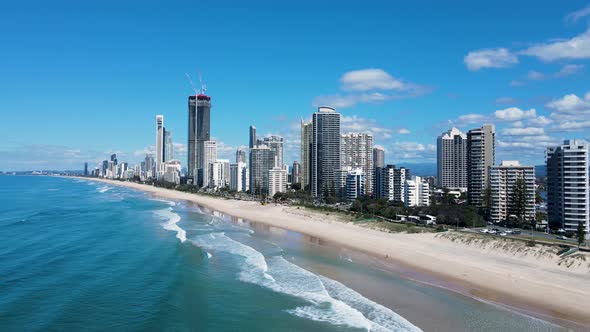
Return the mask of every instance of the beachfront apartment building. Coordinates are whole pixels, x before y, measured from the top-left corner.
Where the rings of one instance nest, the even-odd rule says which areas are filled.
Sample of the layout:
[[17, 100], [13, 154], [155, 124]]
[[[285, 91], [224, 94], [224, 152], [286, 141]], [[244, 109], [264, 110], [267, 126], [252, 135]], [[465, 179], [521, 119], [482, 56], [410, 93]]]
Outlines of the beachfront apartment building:
[[341, 138], [340, 134], [341, 122], [341, 114], [331, 107], [319, 107], [317, 112], [312, 115], [312, 142], [311, 165], [311, 193], [313, 197], [336, 196], [335, 170], [341, 168]]
[[405, 202], [405, 180], [410, 177], [409, 169], [402, 167], [397, 168], [395, 165], [387, 165], [382, 168], [379, 167], [375, 168], [374, 183], [374, 189], [373, 194], [375, 198], [384, 199], [390, 201]]
[[422, 178], [418, 176], [414, 176], [410, 179], [405, 180], [404, 187], [405, 187], [404, 194], [405, 195], [404, 204], [406, 207], [425, 206], [430, 205], [430, 187], [428, 182]]
[[163, 115], [156, 115], [156, 166], [159, 167], [164, 161], [164, 119]]
[[525, 221], [532, 220], [535, 216], [535, 173], [534, 166], [528, 166], [520, 165], [518, 161], [504, 161], [498, 166], [492, 166], [489, 168], [488, 185], [490, 189], [490, 222], [499, 223], [508, 220], [512, 216], [518, 218], [517, 198], [514, 192], [518, 179], [522, 179], [526, 196], [526, 204], [523, 216]]
[[495, 162], [495, 127], [491, 124], [485, 124], [480, 128], [471, 129], [467, 134], [467, 183], [469, 204], [480, 207], [483, 206], [483, 197], [488, 181], [489, 167], [493, 166]]
[[246, 163], [246, 152], [243, 150], [239, 148], [236, 150], [235, 163]]
[[239, 162], [230, 165], [230, 176], [229, 185], [230, 189], [239, 192], [245, 192], [249, 190], [249, 171], [246, 162]]
[[189, 96], [188, 103], [188, 110], [189, 114], [188, 119], [187, 170], [187, 175], [188, 181], [202, 187], [206, 187], [205, 182], [208, 182], [208, 166], [210, 162], [206, 157], [206, 149], [205, 142], [210, 141], [210, 125], [211, 97], [201, 93], [201, 94]]
[[381, 168], [385, 167], [384, 159], [385, 155], [384, 154], [384, 150], [381, 146], [377, 146], [373, 148], [373, 164], [374, 168], [380, 167]]
[[371, 134], [363, 133], [349, 133], [341, 135], [341, 167], [350, 167], [353, 169], [361, 169], [365, 178], [363, 187], [366, 188], [367, 194], [371, 194], [372, 190], [373, 174], [374, 170], [373, 161], [373, 137]]
[[276, 158], [273, 150], [271, 150], [268, 146], [261, 144], [263, 145], [256, 145], [250, 149], [249, 159], [250, 157], [250, 191], [257, 195], [265, 195], [269, 194], [269, 171], [275, 167]]
[[201, 188], [205, 188], [210, 187], [212, 184], [211, 178], [212, 180], [211, 169], [210, 164], [217, 162], [217, 146], [216, 141], [203, 141], [203, 155], [202, 157], [203, 163], [208, 166], [198, 170], [202, 176], [202, 183]]
[[286, 168], [274, 167], [269, 172], [268, 178], [269, 186], [268, 184], [269, 190], [269, 197], [273, 197], [277, 193], [281, 192], [286, 192], [288, 183], [287, 179], [288, 177], [288, 172]]
[[310, 186], [311, 176], [311, 160], [313, 135], [312, 126], [312, 122], [306, 122], [301, 120], [301, 180], [301, 185], [302, 189], [309, 190]]
[[437, 179], [439, 187], [463, 191], [467, 190], [468, 183], [467, 172], [467, 135], [463, 133], [456, 128], [453, 128], [448, 131], [441, 134], [437, 140]]
[[357, 168], [352, 170], [347, 173], [345, 183], [346, 181], [345, 190], [345, 198], [352, 201], [356, 200], [358, 198], [362, 197], [366, 195], [365, 188], [366, 183], [365, 181], [366, 177], [362, 168]]
[[590, 213], [589, 162], [589, 151], [590, 145], [588, 142], [580, 140], [565, 140], [562, 145], [548, 147], [546, 151], [547, 181], [547, 198], [548, 220], [550, 224], [557, 224], [565, 230], [571, 232], [576, 232], [580, 222], [585, 225], [586, 237], [590, 237]]
[[270, 148], [274, 152], [275, 158], [275, 167], [283, 168], [284, 164], [283, 162], [283, 158], [284, 142], [283, 137], [275, 135], [271, 135], [263, 138], [262, 143]]

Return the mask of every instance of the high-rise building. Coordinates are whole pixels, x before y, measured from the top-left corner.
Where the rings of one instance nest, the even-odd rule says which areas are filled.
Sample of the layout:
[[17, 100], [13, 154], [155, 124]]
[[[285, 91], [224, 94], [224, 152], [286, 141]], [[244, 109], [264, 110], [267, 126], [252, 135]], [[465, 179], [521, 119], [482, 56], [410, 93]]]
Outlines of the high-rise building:
[[374, 147], [373, 150], [373, 163], [375, 168], [379, 167], [382, 168], [385, 166], [384, 161], [384, 149], [381, 147]]
[[153, 155], [151, 154], [146, 154], [144, 161], [144, 172], [145, 178], [152, 178], [154, 175], [154, 162]]
[[239, 148], [236, 151], [236, 157], [235, 162], [238, 163], [246, 163], [246, 152], [243, 150]]
[[281, 192], [286, 192], [287, 188], [287, 169], [279, 167], [275, 167], [270, 169], [268, 173], [269, 173], [268, 177], [269, 197], [273, 197], [276, 193]]
[[589, 173], [589, 153], [590, 145], [588, 142], [580, 140], [565, 140], [562, 145], [548, 147], [546, 153], [547, 177], [547, 198], [548, 220], [550, 224], [559, 225], [565, 230], [571, 232], [576, 232], [579, 223], [585, 224], [586, 238], [590, 237], [590, 217], [589, 206], [590, 202]]
[[203, 164], [208, 165], [200, 170], [203, 181], [201, 185], [202, 188], [211, 187], [211, 179], [212, 177], [210, 164], [217, 162], [217, 146], [216, 141], [203, 141], [203, 151], [202, 158]]
[[252, 125], [252, 126], [249, 127], [249, 147], [250, 149], [254, 148], [257, 144], [256, 127]]
[[439, 187], [453, 189], [457, 189], [461, 191], [466, 191], [468, 183], [467, 174], [467, 136], [456, 128], [452, 128], [438, 137], [437, 142], [437, 179]]
[[523, 210], [525, 220], [532, 220], [535, 216], [535, 173], [534, 166], [521, 166], [518, 161], [502, 161], [501, 166], [491, 166], [489, 169], [490, 206], [490, 222], [499, 223], [508, 220], [511, 215], [518, 217], [517, 208], [517, 201], [514, 191], [518, 179], [522, 179], [527, 198], [525, 209]]
[[348, 172], [346, 176], [345, 197], [349, 200], [355, 200], [358, 198], [365, 196], [365, 174], [361, 168], [357, 168]]
[[88, 164], [86, 161], [84, 164], [84, 176], [88, 176]]
[[489, 167], [493, 166], [495, 162], [495, 126], [490, 124], [485, 124], [480, 128], [472, 129], [467, 134], [467, 179], [469, 203], [479, 207], [483, 206], [483, 197], [488, 181]]
[[405, 189], [404, 196], [405, 194], [404, 204], [406, 207], [419, 206], [426, 206], [430, 205], [430, 191], [428, 182], [418, 176], [411, 177], [413, 178], [405, 180]]
[[328, 107], [319, 107], [317, 112], [314, 113], [312, 119], [312, 126], [313, 130], [312, 137], [311, 179], [311, 190], [312, 196], [317, 197], [329, 195], [336, 196], [334, 170], [341, 168], [341, 156], [340, 147], [341, 139], [340, 135], [341, 115], [334, 108]]
[[246, 163], [242, 162], [238, 162], [230, 165], [230, 182], [229, 184], [230, 190], [234, 190], [238, 192], [245, 192], [249, 190], [248, 182], [249, 172]]
[[171, 131], [170, 131], [165, 128], [164, 129], [164, 154], [163, 152], [164, 158], [164, 162], [170, 161], [174, 159], [173, 144]]
[[115, 166], [116, 164], [117, 166], [118, 162], [116, 154], [112, 154], [110, 158], [110, 162], [111, 160]]
[[342, 167], [350, 167], [353, 169], [361, 168], [365, 179], [363, 184], [367, 194], [371, 194], [373, 189], [372, 185], [374, 168], [373, 163], [373, 139], [372, 135], [364, 133], [350, 133], [341, 135], [341, 163]]
[[302, 189], [310, 190], [311, 170], [311, 156], [312, 152], [313, 132], [313, 127], [312, 122], [304, 122], [302, 119], [301, 124], [301, 180], [300, 180]]
[[188, 105], [189, 116], [188, 119], [188, 139], [187, 170], [188, 180], [202, 187], [204, 182], [204, 173], [207, 173], [205, 165], [208, 165], [205, 159], [205, 142], [210, 141], [210, 121], [211, 99], [208, 95], [202, 94], [189, 96]]
[[284, 146], [282, 137], [274, 135], [272, 135], [263, 138], [263, 144], [267, 146], [274, 152], [276, 160], [275, 165], [275, 167], [283, 168], [284, 165], [283, 160], [283, 148]]
[[379, 167], [375, 168], [374, 181], [374, 189], [373, 194], [376, 199], [385, 199], [389, 201], [394, 201], [397, 195], [398, 201], [403, 197], [403, 188], [405, 181], [405, 176], [406, 174], [405, 169], [400, 170], [396, 169], [395, 165], [387, 165], [384, 167]]
[[265, 195], [269, 194], [269, 171], [274, 168], [275, 162], [275, 157], [274, 152], [267, 145], [257, 145], [251, 149], [249, 154], [250, 162], [250, 191], [257, 195]]
[[291, 172], [292, 176], [292, 184], [297, 183], [301, 184], [301, 165], [298, 161], [294, 161], [293, 163]]
[[163, 115], [156, 115], [156, 166], [159, 167], [164, 161], [165, 156], [164, 155], [164, 119]]

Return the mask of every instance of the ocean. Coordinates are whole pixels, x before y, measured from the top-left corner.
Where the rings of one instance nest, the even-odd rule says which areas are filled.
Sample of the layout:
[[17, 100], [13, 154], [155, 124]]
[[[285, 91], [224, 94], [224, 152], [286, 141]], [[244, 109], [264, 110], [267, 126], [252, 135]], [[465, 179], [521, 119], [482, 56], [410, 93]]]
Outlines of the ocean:
[[188, 202], [160, 200], [142, 192], [93, 181], [70, 178], [23, 176], [0, 176], [0, 331], [360, 331], [561, 331], [565, 329], [551, 323], [490, 303], [478, 300], [410, 278], [401, 266], [399, 274], [380, 268], [378, 261], [370, 257], [325, 243], [320, 239], [219, 214]]

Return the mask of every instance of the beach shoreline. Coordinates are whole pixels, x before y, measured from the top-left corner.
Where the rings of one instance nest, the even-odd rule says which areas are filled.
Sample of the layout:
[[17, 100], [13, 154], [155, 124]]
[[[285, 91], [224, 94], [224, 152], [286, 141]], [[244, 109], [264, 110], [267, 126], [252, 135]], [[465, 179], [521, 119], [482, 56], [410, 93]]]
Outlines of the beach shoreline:
[[[417, 234], [397, 234], [387, 233], [340, 221], [334, 214], [314, 212], [307, 209], [272, 204], [264, 205], [254, 201], [241, 201], [177, 191], [135, 183], [93, 178], [79, 178], [91, 181], [96, 181], [143, 191], [161, 198], [186, 201], [226, 215], [304, 234], [322, 241], [373, 256], [381, 261], [384, 267], [400, 264], [425, 276], [431, 276], [435, 287], [441, 287], [484, 301], [502, 305], [520, 312], [574, 329], [590, 329], [590, 307], [586, 304], [590, 299], [590, 273], [583, 269], [567, 269], [546, 258], [518, 257], [474, 247], [470, 247], [437, 237], [433, 233]], [[427, 279], [421, 278], [418, 282], [430, 283]]]

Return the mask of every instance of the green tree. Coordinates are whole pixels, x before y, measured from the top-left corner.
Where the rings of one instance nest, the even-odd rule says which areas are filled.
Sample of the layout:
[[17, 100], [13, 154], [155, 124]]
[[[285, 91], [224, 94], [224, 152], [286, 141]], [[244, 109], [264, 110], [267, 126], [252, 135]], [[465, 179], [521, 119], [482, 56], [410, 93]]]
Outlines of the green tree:
[[583, 222], [579, 222], [577, 229], [577, 233], [578, 249], [585, 241], [585, 226]]
[[[529, 199], [529, 194], [527, 191], [526, 185], [523, 177], [519, 177], [516, 181], [513, 187], [512, 194], [513, 203], [510, 205], [512, 206], [511, 213], [516, 215], [517, 219], [521, 226], [527, 223], [527, 219], [526, 210]], [[530, 222], [532, 227], [531, 228], [531, 237], [535, 236], [533, 232], [534, 232], [536, 228], [536, 223], [535, 218], [531, 218]]]

